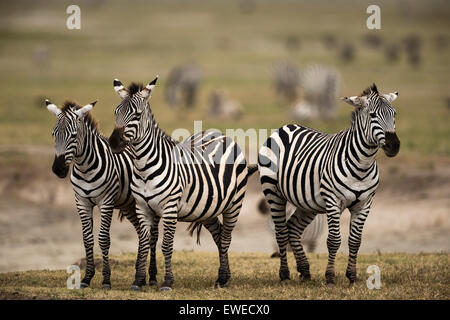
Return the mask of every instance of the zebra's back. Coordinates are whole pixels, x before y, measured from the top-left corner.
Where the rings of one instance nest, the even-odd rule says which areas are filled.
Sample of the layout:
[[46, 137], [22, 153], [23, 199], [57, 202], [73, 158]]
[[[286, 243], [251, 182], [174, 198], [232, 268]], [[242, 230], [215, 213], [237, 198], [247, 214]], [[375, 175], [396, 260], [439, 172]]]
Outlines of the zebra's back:
[[223, 135], [217, 131], [209, 130], [191, 136], [178, 146], [177, 153], [178, 159], [177, 163], [184, 186], [180, 203], [179, 220], [184, 221], [201, 221], [219, 215], [231, 208], [240, 195], [244, 196], [247, 175], [246, 160], [239, 146], [230, 138]]
[[309, 128], [297, 125], [288, 125], [281, 128], [270, 136], [261, 149], [259, 157], [259, 164], [262, 184], [264, 189], [264, 183], [274, 184], [284, 198], [295, 206], [306, 212], [325, 212], [325, 204], [321, 196], [321, 183], [325, 173], [328, 162], [334, 151], [333, 141], [339, 138], [340, 133], [332, 135], [316, 131]]

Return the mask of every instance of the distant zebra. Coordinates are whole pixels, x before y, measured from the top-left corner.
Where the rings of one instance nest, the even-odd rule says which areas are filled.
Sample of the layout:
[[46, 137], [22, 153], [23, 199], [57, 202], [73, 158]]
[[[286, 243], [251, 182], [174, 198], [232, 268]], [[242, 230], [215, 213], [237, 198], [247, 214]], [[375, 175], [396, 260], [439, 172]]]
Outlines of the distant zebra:
[[172, 107], [180, 105], [190, 108], [195, 107], [198, 93], [198, 89], [202, 79], [202, 73], [200, 68], [195, 65], [189, 64], [174, 67], [169, 74], [166, 86], [165, 94], [166, 102]]
[[[82, 107], [71, 101], [64, 102], [62, 110], [46, 99], [47, 109], [58, 118], [52, 134], [55, 140], [56, 152], [52, 168], [53, 172], [60, 178], [66, 178], [70, 165], [73, 161], [73, 167], [70, 179], [74, 190], [77, 209], [80, 216], [87, 263], [85, 276], [80, 283], [82, 288], [88, 287], [95, 273], [93, 249], [94, 245], [93, 230], [93, 207], [98, 205], [101, 215], [101, 228], [99, 234], [99, 243], [103, 257], [103, 289], [111, 289], [110, 270], [108, 256], [110, 245], [110, 226], [114, 207], [120, 209], [120, 219], [124, 216], [132, 223], [139, 235], [140, 228], [135, 209], [135, 201], [131, 194], [130, 183], [133, 163], [127, 150], [118, 155], [112, 153], [107, 140], [99, 131], [96, 122], [89, 112], [94, 106], [95, 102]], [[158, 236], [157, 222], [152, 230], [152, 258], [149, 271], [151, 280], [156, 280], [156, 272], [155, 249]], [[139, 251], [141, 255], [142, 243], [139, 242]]]
[[[136, 201], [136, 208], [141, 227], [141, 238], [145, 241], [154, 217], [162, 218], [164, 232], [162, 250], [165, 260], [165, 275], [161, 290], [171, 290], [174, 281], [171, 266], [174, 236], [177, 220], [194, 223], [191, 227], [192, 233], [196, 228], [198, 232], [203, 224], [210, 232], [219, 250], [220, 266], [215, 286], [227, 287], [230, 276], [228, 257], [228, 250], [231, 240], [231, 233], [237, 221], [245, 193], [248, 176], [256, 170], [256, 166], [248, 170], [245, 158], [237, 144], [232, 140], [215, 131], [207, 131], [188, 137], [182, 144], [174, 140], [160, 129], [153, 115], [148, 101], [156, 84], [157, 78], [145, 87], [132, 83], [127, 90], [118, 79], [114, 80], [114, 88], [122, 99], [115, 111], [116, 119], [116, 126], [109, 140], [112, 150], [119, 153], [127, 145], [131, 146], [134, 162], [134, 173], [131, 188]], [[143, 250], [138, 262], [138, 273], [145, 276], [146, 250]], [[138, 278], [134, 288], [138, 289], [141, 285]], [[222, 215], [222, 224], [217, 218]]]
[[[379, 181], [379, 175], [376, 159], [377, 150], [381, 147], [390, 158], [399, 152], [400, 143], [395, 132], [395, 110], [391, 104], [397, 97], [399, 93], [379, 94], [375, 83], [360, 95], [342, 99], [355, 107], [352, 117], [350, 129], [334, 134], [328, 134], [298, 125], [286, 125], [270, 136], [259, 152], [259, 168], [262, 187], [270, 208], [276, 231], [276, 237], [280, 253], [280, 277], [282, 281], [290, 278], [286, 255], [286, 248], [289, 241], [294, 252], [298, 270], [304, 279], [310, 279], [309, 265], [302, 246], [301, 237], [304, 229], [315, 217], [317, 213], [326, 213], [328, 220], [328, 231], [327, 245], [329, 253], [328, 264], [325, 275], [327, 284], [333, 284], [335, 278], [334, 263], [336, 254], [341, 242], [339, 222], [342, 211], [346, 208], [350, 209], [351, 216], [349, 242], [349, 257], [346, 275], [352, 284], [356, 279], [356, 260], [361, 241], [362, 230]], [[287, 200], [299, 209], [287, 220], [286, 213], [286, 206]]]

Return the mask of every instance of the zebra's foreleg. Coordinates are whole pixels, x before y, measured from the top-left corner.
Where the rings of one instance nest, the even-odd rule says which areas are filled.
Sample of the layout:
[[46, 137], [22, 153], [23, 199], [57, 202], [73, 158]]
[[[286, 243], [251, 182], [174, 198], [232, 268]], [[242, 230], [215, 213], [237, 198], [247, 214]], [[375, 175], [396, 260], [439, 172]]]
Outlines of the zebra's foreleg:
[[149, 247], [149, 243], [151, 223], [151, 218], [148, 207], [145, 202], [140, 202], [136, 201], [136, 214], [139, 225], [139, 249], [136, 262], [136, 272], [135, 279], [131, 287], [131, 291], [140, 291], [142, 287], [146, 285], [146, 264], [148, 255]]
[[126, 211], [123, 211], [123, 215], [131, 222], [135, 229], [138, 237], [138, 256], [136, 260], [135, 269], [136, 267], [136, 273], [135, 278], [136, 278], [138, 267], [138, 257], [141, 256], [142, 252], [143, 244], [141, 241], [140, 232], [140, 225], [137, 217], [136, 212], [135, 204], [132, 205], [134, 206]]
[[350, 208], [351, 217], [349, 239], [348, 238], [349, 252], [348, 265], [346, 271], [346, 276], [352, 285], [357, 279], [356, 268], [357, 256], [361, 242], [362, 234], [363, 227], [366, 219], [369, 213], [370, 207], [370, 202], [361, 208]]
[[153, 216], [153, 222], [150, 231], [151, 235], [150, 236], [150, 254], [149, 277], [149, 286], [156, 286], [157, 284], [157, 277], [156, 279], [157, 274], [156, 251], [156, 246], [158, 239], [158, 235], [159, 230], [158, 229], [160, 218], [160, 217], [155, 214]]
[[316, 214], [312, 213], [304, 213], [298, 210], [290, 217], [287, 223], [289, 234], [289, 242], [294, 253], [296, 259], [297, 267], [297, 271], [301, 273], [301, 278], [307, 280], [311, 279], [310, 270], [310, 266], [305, 253], [302, 243], [302, 237], [303, 233], [306, 228], [315, 218]]
[[163, 233], [162, 251], [164, 256], [165, 262], [165, 272], [164, 281], [160, 289], [162, 291], [167, 291], [172, 290], [174, 280], [172, 270], [171, 262], [173, 250], [173, 244], [177, 221], [177, 211], [173, 210], [174, 208], [173, 206], [170, 211], [168, 210], [165, 211], [162, 218], [163, 224]]
[[84, 244], [86, 256], [86, 269], [84, 278], [81, 280], [80, 287], [85, 288], [89, 287], [91, 279], [92, 279], [95, 273], [94, 257], [93, 250], [94, 246], [93, 225], [93, 216], [92, 212], [93, 210], [92, 206], [87, 206], [82, 203], [77, 197], [76, 199], [77, 211], [78, 211], [82, 225], [83, 244]]
[[100, 208], [101, 218], [101, 225], [99, 235], [99, 245], [102, 251], [103, 265], [102, 273], [103, 277], [102, 288], [105, 289], [111, 289], [110, 276], [111, 273], [110, 268], [109, 259], [108, 254], [109, 256], [110, 242], [110, 227], [112, 218], [113, 210], [113, 204], [102, 204]]
[[339, 248], [341, 243], [340, 228], [340, 219], [341, 209], [337, 204], [333, 202], [334, 203], [327, 203], [327, 207], [328, 231], [327, 246], [329, 255], [327, 268], [325, 273], [326, 283], [329, 285], [333, 285], [335, 281], [335, 260], [336, 254]]

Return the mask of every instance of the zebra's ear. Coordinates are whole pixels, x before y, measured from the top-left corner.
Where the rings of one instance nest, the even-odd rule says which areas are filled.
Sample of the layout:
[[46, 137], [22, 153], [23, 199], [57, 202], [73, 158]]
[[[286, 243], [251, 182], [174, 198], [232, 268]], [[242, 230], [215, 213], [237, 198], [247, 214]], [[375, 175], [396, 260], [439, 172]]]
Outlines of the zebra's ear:
[[395, 100], [397, 99], [399, 93], [398, 92], [395, 92], [391, 93], [382, 95], [391, 103]]
[[114, 79], [113, 83], [114, 87], [114, 89], [119, 96], [123, 99], [129, 96], [129, 95], [128, 91], [124, 88], [123, 84], [117, 79]]
[[340, 98], [340, 99], [349, 104], [355, 107], [360, 107], [364, 106], [362, 97], [357, 96], [354, 96], [350, 97], [346, 97]]
[[88, 104], [81, 108], [75, 111], [76, 115], [79, 117], [84, 117], [88, 112], [92, 110], [97, 101]]
[[48, 110], [56, 116], [57, 116], [62, 112], [57, 106], [53, 104], [47, 99], [46, 98], [45, 102]]
[[155, 79], [146, 86], [145, 88], [140, 91], [140, 95], [145, 99], [149, 99], [151, 97], [152, 93], [153, 90], [155, 86], [158, 79], [158, 74]]

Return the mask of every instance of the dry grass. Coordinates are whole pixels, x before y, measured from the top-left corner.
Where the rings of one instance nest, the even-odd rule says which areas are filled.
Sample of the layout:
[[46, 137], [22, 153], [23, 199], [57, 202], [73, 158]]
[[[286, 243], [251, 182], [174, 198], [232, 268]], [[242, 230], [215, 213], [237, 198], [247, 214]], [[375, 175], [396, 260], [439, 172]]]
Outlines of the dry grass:
[[[15, 272], [0, 274], [0, 298], [7, 299], [192, 299], [365, 299], [450, 299], [449, 284], [450, 280], [449, 265], [449, 254], [440, 253], [430, 254], [384, 254], [360, 255], [358, 266], [359, 284], [350, 287], [344, 275], [347, 256], [338, 254], [336, 286], [332, 289], [324, 285], [324, 275], [327, 259], [325, 254], [310, 254], [312, 281], [305, 283], [299, 283], [293, 257], [289, 256], [292, 280], [285, 284], [281, 284], [278, 279], [279, 259], [270, 259], [267, 254], [255, 253], [232, 253], [230, 257], [232, 276], [229, 289], [214, 289], [213, 284], [217, 276], [218, 259], [215, 253], [180, 251], [174, 253], [173, 264], [175, 282], [173, 291], [163, 293], [156, 289], [146, 287], [144, 292], [137, 293], [129, 291], [129, 287], [133, 280], [135, 255], [129, 254], [113, 257], [112, 272], [112, 291], [101, 290], [101, 270], [98, 270], [89, 289], [79, 290], [66, 290], [66, 280], [68, 275], [64, 270]], [[368, 265], [377, 265], [381, 271], [381, 290], [369, 290], [366, 286], [366, 279], [370, 276], [366, 272]], [[159, 280], [161, 282], [163, 270], [162, 256], [158, 254]]]

